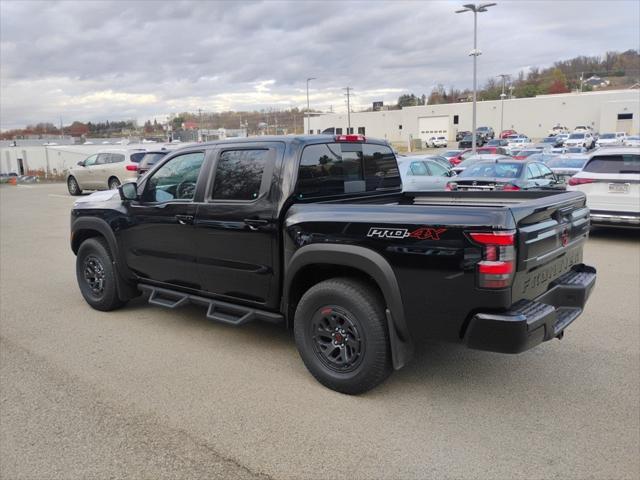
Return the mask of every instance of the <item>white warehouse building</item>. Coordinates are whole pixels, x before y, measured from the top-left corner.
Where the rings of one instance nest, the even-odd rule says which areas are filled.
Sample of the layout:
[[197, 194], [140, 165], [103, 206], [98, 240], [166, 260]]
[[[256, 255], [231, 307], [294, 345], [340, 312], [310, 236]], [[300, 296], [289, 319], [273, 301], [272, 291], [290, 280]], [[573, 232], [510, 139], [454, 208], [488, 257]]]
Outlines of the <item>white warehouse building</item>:
[[[499, 100], [477, 102], [477, 126], [491, 126], [498, 136], [500, 130], [502, 110], [504, 106], [504, 129], [513, 129], [534, 138], [543, 138], [552, 127], [558, 123], [571, 129], [579, 125], [590, 125], [596, 133], [623, 131], [629, 134], [640, 132], [640, 89], [627, 89], [537, 96], [528, 98], [505, 99], [503, 103]], [[391, 142], [406, 142], [416, 139], [424, 141], [433, 136], [446, 136], [450, 143], [455, 142], [457, 131], [472, 131], [472, 102], [456, 103], [406, 107], [400, 110], [391, 110], [351, 113], [351, 133], [361, 133], [372, 137], [383, 138]], [[334, 127], [337, 133], [348, 133], [347, 112], [317, 115], [305, 120], [305, 130], [317, 134]]]

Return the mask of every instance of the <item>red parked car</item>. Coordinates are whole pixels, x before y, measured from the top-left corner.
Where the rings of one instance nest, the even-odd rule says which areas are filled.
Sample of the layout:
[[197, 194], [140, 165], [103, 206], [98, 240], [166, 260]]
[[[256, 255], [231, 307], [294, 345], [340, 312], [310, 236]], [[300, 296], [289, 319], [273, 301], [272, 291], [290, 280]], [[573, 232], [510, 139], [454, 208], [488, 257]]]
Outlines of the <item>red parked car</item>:
[[[502, 147], [490, 146], [492, 147], [478, 147], [476, 150], [477, 154], [491, 154], [508, 155], [507, 150]], [[472, 149], [465, 149], [457, 154], [457, 155], [449, 158], [449, 161], [452, 167], [456, 166], [464, 160], [472, 156]]]
[[514, 135], [518, 133], [515, 130], [509, 129], [501, 132], [500, 137], [502, 139], [506, 138], [510, 135]]

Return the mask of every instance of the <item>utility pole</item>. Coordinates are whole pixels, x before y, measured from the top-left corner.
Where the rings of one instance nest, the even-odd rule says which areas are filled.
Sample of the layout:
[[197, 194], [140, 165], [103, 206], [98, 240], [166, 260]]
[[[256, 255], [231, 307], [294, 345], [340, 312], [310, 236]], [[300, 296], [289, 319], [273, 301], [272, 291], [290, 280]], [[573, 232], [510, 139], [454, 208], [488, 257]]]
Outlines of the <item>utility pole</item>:
[[343, 89], [346, 90], [347, 104], [348, 123], [347, 134], [351, 133], [351, 126], [350, 115], [351, 111], [350, 106], [350, 97], [352, 89], [352, 88], [348, 86]]
[[505, 91], [505, 85], [506, 79], [510, 77], [510, 75], [506, 74], [497, 75], [502, 78], [502, 92], [500, 96], [501, 100], [501, 113], [500, 134], [498, 135], [501, 135], [504, 129], [503, 127], [504, 125], [504, 100], [506, 96]]
[[307, 128], [310, 133], [312, 133], [312, 131], [310, 127], [310, 112], [309, 91], [309, 82], [316, 79], [315, 77], [310, 77], [306, 79], [306, 87], [307, 109], [306, 113], [307, 119]]
[[202, 141], [202, 132], [201, 134], [202, 126], [202, 110], [200, 107], [198, 110], [199, 119], [198, 126], [198, 141]]
[[484, 4], [469, 4], [463, 5], [463, 9], [457, 11], [454, 13], [462, 13], [470, 11], [474, 14], [474, 36], [473, 49], [469, 55], [473, 57], [473, 97], [472, 120], [472, 151], [475, 156], [476, 152], [476, 114], [477, 92], [477, 58], [481, 53], [477, 48], [477, 14], [479, 13], [486, 12], [488, 7], [495, 6], [497, 3], [486, 3]]

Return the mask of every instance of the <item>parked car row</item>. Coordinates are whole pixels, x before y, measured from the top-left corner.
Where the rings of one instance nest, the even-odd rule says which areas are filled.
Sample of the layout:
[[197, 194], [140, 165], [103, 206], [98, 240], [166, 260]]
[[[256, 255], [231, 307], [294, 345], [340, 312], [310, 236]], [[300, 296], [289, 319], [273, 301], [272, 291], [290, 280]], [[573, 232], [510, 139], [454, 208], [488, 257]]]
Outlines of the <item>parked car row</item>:
[[599, 148], [590, 153], [584, 146], [558, 149], [557, 153], [548, 149], [532, 148], [515, 151], [510, 155], [505, 153], [504, 146], [478, 148], [475, 156], [471, 150], [450, 150], [439, 156], [406, 156], [399, 159], [401, 177], [406, 191], [448, 190], [453, 191], [505, 191], [563, 189], [583, 191], [587, 196], [587, 204], [592, 210], [592, 223], [596, 225], [631, 226], [640, 227], [640, 147], [613, 147]]
[[186, 145], [173, 143], [160, 146], [156, 144], [152, 147], [130, 146], [123, 148], [108, 148], [91, 155], [69, 170], [67, 177], [67, 185], [70, 195], [80, 195], [85, 190], [110, 190], [118, 188], [122, 183], [134, 181], [151, 169], [156, 163], [171, 151]]

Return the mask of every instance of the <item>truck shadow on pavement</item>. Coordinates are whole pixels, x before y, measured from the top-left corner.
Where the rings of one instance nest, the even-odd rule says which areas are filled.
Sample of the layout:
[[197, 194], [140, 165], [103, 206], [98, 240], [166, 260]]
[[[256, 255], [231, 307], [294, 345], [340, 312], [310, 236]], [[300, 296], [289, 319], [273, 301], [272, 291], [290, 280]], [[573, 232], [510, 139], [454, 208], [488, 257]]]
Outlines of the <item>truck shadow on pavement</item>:
[[[448, 392], [460, 390], [482, 392], [492, 389], [499, 395], [522, 387], [523, 382], [535, 381], [537, 372], [547, 370], [550, 362], [575, 362], [555, 339], [520, 355], [507, 355], [471, 350], [460, 344], [430, 342], [417, 346], [414, 357], [410, 363], [402, 369], [394, 372], [385, 383], [358, 397], [373, 399], [412, 397], [417, 394], [422, 395], [439, 396]], [[281, 365], [282, 370], [293, 369], [289, 374], [299, 388], [320, 387], [320, 391], [330, 395], [342, 395], [320, 386], [306, 370], [297, 352], [292, 333], [282, 326], [258, 321], [238, 327], [229, 326], [207, 319], [204, 307], [188, 305], [175, 310], [164, 309], [147, 304], [145, 295], [129, 303], [126, 308], [151, 319], [160, 328], [175, 328], [176, 323], [181, 334], [197, 338], [206, 348], [217, 349], [223, 341], [227, 354], [233, 355], [236, 350], [239, 363], [249, 351], [256, 358], [271, 358], [269, 363]], [[565, 381], [571, 381], [568, 368], [567, 373], [557, 375]], [[540, 386], [544, 391], [545, 385], [541, 382]], [[440, 393], [434, 393], [434, 389], [438, 389]]]
[[598, 239], [634, 243], [640, 241], [640, 228], [618, 228], [596, 227], [592, 227], [589, 235], [591, 239]]

